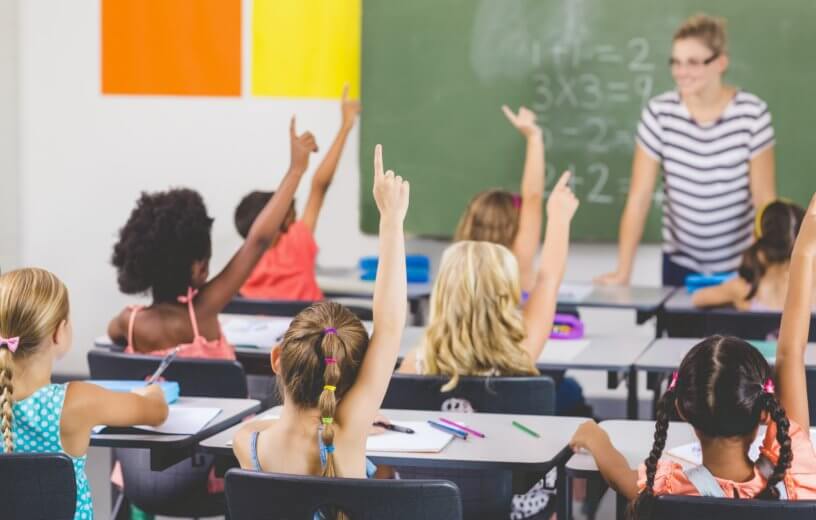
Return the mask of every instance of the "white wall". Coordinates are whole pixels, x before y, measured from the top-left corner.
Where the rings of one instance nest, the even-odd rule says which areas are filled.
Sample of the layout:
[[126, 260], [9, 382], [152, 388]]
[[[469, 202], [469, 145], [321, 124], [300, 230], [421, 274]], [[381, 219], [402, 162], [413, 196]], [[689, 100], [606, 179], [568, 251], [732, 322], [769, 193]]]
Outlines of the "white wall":
[[0, 0], [0, 271], [17, 264], [19, 243], [18, 208], [19, 186], [18, 147], [18, 85], [19, 81], [18, 64], [18, 11], [17, 0]]
[[[99, 0], [26, 0], [19, 3], [19, 57], [21, 206], [18, 211], [22, 237], [21, 264], [46, 267], [59, 275], [71, 290], [76, 347], [59, 369], [65, 372], [85, 372], [85, 354], [95, 336], [104, 333], [108, 319], [135, 298], [119, 294], [109, 259], [118, 228], [123, 225], [139, 192], [177, 186], [191, 186], [201, 192], [215, 218], [213, 269], [220, 268], [240, 243], [231, 223], [232, 210], [241, 196], [251, 189], [274, 189], [288, 163], [287, 124], [291, 113], [298, 113], [299, 128], [313, 130], [324, 152], [340, 122], [336, 102], [262, 99], [246, 96], [236, 99], [100, 96]], [[360, 255], [376, 251], [376, 241], [358, 231], [358, 135], [356, 130], [349, 140], [316, 233], [322, 250], [319, 261], [322, 265], [352, 265]], [[614, 264], [613, 248], [606, 246], [579, 246], [572, 250], [567, 279], [584, 280]], [[657, 284], [659, 269], [656, 248], [646, 248], [647, 259], [640, 262], [636, 282]], [[428, 241], [412, 241], [408, 251], [437, 255], [443, 245]], [[5, 47], [14, 18], [0, 16], [1, 49]], [[0, 136], [10, 132], [12, 144], [15, 130], [2, 126]], [[302, 203], [306, 195], [302, 188], [297, 195]], [[7, 8], [11, 0], [0, 0], [0, 6]], [[3, 83], [8, 79], [3, 59]]]

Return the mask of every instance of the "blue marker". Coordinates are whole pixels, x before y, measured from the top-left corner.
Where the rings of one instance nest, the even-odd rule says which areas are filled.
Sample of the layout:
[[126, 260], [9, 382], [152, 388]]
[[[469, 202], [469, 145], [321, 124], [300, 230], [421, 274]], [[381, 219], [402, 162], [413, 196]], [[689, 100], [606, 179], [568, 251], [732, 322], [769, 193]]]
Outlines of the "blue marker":
[[468, 437], [468, 433], [433, 421], [428, 419], [428, 424], [432, 427], [436, 429], [453, 435], [466, 441]]

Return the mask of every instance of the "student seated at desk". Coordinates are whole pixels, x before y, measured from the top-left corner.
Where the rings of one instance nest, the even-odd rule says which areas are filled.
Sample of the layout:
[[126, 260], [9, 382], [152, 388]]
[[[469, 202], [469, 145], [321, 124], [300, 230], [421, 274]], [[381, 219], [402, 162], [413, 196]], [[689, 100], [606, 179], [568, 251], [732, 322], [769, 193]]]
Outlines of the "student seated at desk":
[[143, 424], [158, 426], [165, 421], [169, 410], [159, 385], [148, 386], [136, 393], [120, 393], [107, 390], [99, 386], [83, 382], [51, 384], [53, 364], [72, 347], [72, 329], [69, 317], [69, 301], [67, 289], [56, 276], [42, 269], [20, 269], [0, 276], [0, 432], [2, 436], [4, 453], [64, 453], [72, 459], [76, 481], [76, 497], [75, 520], [89, 520], [93, 518], [90, 486], [85, 471], [85, 467], [92, 428], [97, 425], [128, 426]]
[[[571, 443], [574, 449], [582, 448], [591, 451], [603, 476], [615, 490], [634, 501], [632, 507], [635, 518], [649, 518], [649, 509], [655, 495], [670, 494], [769, 499], [816, 499], [816, 457], [809, 433], [809, 415], [804, 358], [811, 314], [810, 305], [814, 282], [814, 261], [816, 257], [816, 196], [813, 196], [792, 253], [790, 286], [785, 303], [776, 360], [776, 385], [772, 378], [773, 372], [760, 352], [744, 341], [736, 338], [715, 336], [702, 341], [687, 354], [658, 405], [655, 442], [645, 463], [637, 471], [629, 468], [624, 457], [614, 448], [605, 432], [593, 421], [580, 426]], [[678, 463], [660, 459], [664, 449], [670, 417], [675, 413], [692, 425], [702, 447], [702, 465], [686, 470]], [[758, 461], [753, 463], [747, 453], [762, 422], [768, 425]]]
[[782, 310], [788, 285], [790, 259], [795, 239], [802, 221], [804, 210], [794, 203], [778, 200], [770, 203], [757, 213], [754, 233], [755, 241], [743, 255], [738, 275], [720, 285], [697, 290], [692, 297], [693, 304], [698, 307], [731, 305], [740, 310]]
[[[343, 91], [341, 106], [342, 123], [334, 142], [315, 173], [302, 218], [297, 221], [294, 199], [290, 204], [285, 218], [280, 226], [280, 233], [264, 254], [240, 289], [240, 295], [249, 298], [317, 301], [325, 298], [318, 285], [315, 272], [318, 247], [313, 236], [325, 197], [334, 175], [347, 138], [360, 111], [360, 103], [348, 99], [348, 84]], [[242, 199], [235, 211], [235, 225], [240, 235], [246, 238], [251, 226], [263, 208], [273, 196], [274, 192], [253, 191]]]
[[366, 329], [358, 318], [342, 305], [331, 302], [316, 303], [297, 315], [289, 327], [280, 346], [273, 351], [272, 362], [284, 399], [280, 419], [250, 422], [236, 433], [233, 448], [242, 469], [318, 476], [363, 478], [372, 474], [365, 457], [366, 438], [384, 397], [399, 352], [400, 340], [405, 325], [407, 290], [403, 223], [409, 203], [409, 184], [391, 171], [383, 173], [382, 148], [378, 145], [375, 151], [374, 197], [380, 213], [379, 264], [373, 298], [374, 331], [370, 341]]
[[525, 295], [533, 288], [536, 278], [534, 263], [541, 231], [542, 213], [542, 203], [545, 187], [545, 171], [544, 146], [541, 129], [536, 123], [536, 114], [525, 107], [520, 108], [518, 114], [514, 114], [506, 105], [501, 108], [510, 122], [526, 140], [526, 155], [521, 185], [521, 195], [514, 194], [504, 190], [492, 189], [477, 194], [470, 202], [460, 220], [454, 237], [455, 241], [469, 240], [493, 242], [507, 247], [515, 255], [520, 273], [520, 287]]
[[275, 195], [265, 206], [251, 228], [244, 242], [223, 270], [208, 282], [211, 250], [210, 232], [212, 223], [199, 193], [186, 189], [175, 189], [165, 192], [142, 195], [126, 224], [114, 249], [112, 262], [117, 269], [119, 289], [127, 295], [151, 291], [154, 303], [145, 308], [138, 306], [126, 308], [109, 323], [108, 333], [114, 342], [127, 345], [126, 352], [165, 355], [168, 349], [179, 346], [179, 356], [235, 359], [234, 350], [222, 334], [218, 316], [250, 274], [255, 265], [277, 236], [298, 184], [308, 165], [309, 155], [318, 149], [310, 132], [297, 136], [294, 117], [290, 124], [291, 164]]

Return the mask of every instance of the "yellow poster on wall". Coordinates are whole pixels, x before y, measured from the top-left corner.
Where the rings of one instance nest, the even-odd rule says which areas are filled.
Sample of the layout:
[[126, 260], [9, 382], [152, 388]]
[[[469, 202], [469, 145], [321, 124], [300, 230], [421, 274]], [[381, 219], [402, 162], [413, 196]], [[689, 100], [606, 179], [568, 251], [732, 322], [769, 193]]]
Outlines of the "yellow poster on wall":
[[349, 83], [351, 97], [359, 98], [360, 80], [361, 0], [254, 0], [252, 23], [252, 95], [259, 96], [300, 97], [313, 98], [339, 98], [344, 84]]

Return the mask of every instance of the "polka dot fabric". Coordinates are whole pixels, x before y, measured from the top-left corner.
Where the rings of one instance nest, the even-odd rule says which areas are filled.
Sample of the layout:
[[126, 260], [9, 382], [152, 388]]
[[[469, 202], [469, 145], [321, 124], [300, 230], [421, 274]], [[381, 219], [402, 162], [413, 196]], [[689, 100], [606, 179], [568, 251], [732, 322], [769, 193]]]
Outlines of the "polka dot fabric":
[[[19, 453], [63, 453], [60, 435], [60, 421], [67, 385], [52, 384], [41, 388], [26, 399], [16, 402], [13, 406], [14, 415], [12, 428], [15, 450]], [[69, 456], [73, 462], [76, 480], [77, 494], [74, 520], [93, 520], [93, 511], [90, 488], [85, 472], [86, 456], [75, 458]]]

